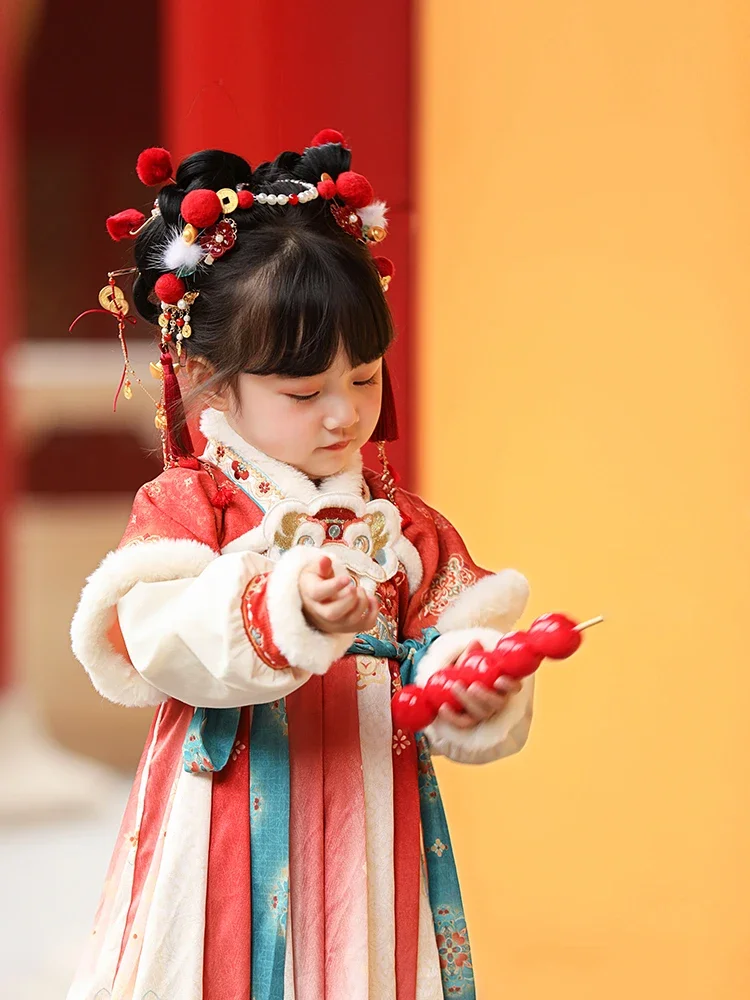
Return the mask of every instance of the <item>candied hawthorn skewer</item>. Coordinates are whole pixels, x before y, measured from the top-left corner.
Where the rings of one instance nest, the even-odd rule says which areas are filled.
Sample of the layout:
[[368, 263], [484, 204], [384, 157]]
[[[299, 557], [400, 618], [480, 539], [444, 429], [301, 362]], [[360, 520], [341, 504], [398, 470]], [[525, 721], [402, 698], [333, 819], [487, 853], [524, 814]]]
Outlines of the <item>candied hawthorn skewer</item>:
[[579, 624], [561, 613], [550, 613], [537, 618], [527, 631], [513, 631], [503, 636], [493, 650], [471, 653], [460, 666], [450, 666], [438, 671], [429, 678], [425, 686], [407, 685], [394, 695], [392, 701], [392, 713], [395, 727], [414, 732], [423, 729], [434, 721], [443, 704], [448, 704], [454, 711], [463, 712], [464, 708], [452, 690], [456, 682], [467, 688], [474, 682], [492, 689], [499, 678], [504, 676], [519, 680], [534, 673], [546, 658], [557, 660], [567, 659], [580, 648], [584, 630], [603, 621], [601, 616]]

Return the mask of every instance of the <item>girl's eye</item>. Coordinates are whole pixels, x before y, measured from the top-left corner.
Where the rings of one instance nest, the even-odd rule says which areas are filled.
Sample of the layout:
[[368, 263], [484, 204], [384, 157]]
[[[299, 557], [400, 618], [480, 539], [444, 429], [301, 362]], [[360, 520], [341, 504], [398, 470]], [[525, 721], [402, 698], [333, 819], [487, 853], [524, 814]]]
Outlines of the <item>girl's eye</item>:
[[302, 402], [311, 400], [315, 398], [319, 395], [319, 391], [311, 394], [306, 395], [302, 395], [288, 394], [289, 398], [290, 398], [298, 402]]
[[368, 386], [376, 384], [377, 380], [377, 376], [373, 375], [368, 379], [364, 381], [359, 381], [354, 383], [355, 386]]

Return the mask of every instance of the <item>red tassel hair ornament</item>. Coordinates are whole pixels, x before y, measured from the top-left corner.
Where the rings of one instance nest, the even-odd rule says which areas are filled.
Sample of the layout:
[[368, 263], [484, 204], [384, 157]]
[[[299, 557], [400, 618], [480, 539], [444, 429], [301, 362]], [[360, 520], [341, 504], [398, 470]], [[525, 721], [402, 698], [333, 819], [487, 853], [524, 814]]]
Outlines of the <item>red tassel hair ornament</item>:
[[187, 422], [181, 393], [171, 354], [166, 350], [162, 350], [160, 359], [163, 375], [163, 389], [166, 424], [164, 448], [165, 452], [165, 464], [179, 464], [180, 459], [193, 458], [193, 444]]
[[382, 367], [382, 398], [381, 409], [377, 424], [371, 436], [370, 440], [374, 442], [391, 442], [397, 440], [399, 436], [397, 412], [393, 388], [388, 366], [385, 358], [383, 358]]

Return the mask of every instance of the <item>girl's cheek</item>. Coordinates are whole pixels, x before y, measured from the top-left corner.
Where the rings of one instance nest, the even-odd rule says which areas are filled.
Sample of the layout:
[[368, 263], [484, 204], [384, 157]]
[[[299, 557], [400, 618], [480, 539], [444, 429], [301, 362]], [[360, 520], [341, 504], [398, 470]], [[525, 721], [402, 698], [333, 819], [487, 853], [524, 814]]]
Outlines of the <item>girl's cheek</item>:
[[317, 408], [309, 404], [295, 402], [294, 400], [288, 400], [289, 404], [279, 416], [279, 422], [287, 434], [297, 434], [302, 433], [319, 419]]

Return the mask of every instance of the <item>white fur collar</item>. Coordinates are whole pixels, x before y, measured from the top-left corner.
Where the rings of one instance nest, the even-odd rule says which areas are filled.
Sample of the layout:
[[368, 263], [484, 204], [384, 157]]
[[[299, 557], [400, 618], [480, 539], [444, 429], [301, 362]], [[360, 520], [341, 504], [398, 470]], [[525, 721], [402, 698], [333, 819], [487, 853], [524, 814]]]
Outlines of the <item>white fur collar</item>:
[[[272, 458], [252, 446], [230, 427], [223, 412], [210, 408], [201, 414], [200, 428], [208, 443], [202, 459], [216, 465], [251, 496], [264, 511], [281, 498], [291, 498], [309, 503], [326, 493], [351, 494], [369, 499], [362, 475], [362, 456], [358, 451], [343, 471], [316, 484], [304, 474], [290, 465]], [[238, 460], [241, 464], [239, 472], [232, 467]]]

